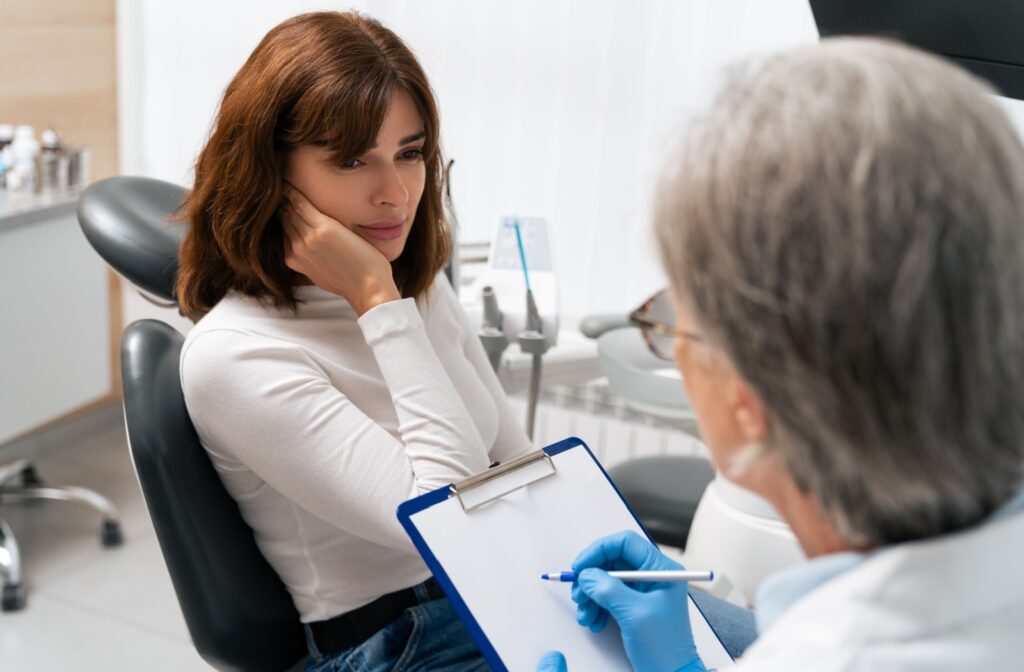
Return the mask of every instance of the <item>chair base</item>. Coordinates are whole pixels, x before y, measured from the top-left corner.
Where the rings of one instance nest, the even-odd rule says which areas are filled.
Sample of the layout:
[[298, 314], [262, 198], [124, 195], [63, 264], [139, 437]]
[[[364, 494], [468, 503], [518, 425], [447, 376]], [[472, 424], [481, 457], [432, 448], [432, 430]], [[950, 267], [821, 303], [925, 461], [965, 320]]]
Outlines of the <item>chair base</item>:
[[19, 583], [17, 584], [5, 584], [2, 588], [2, 597], [0, 597], [0, 611], [6, 612], [22, 610], [27, 606], [27, 594], [23, 584]]
[[[26, 503], [41, 500], [54, 500], [80, 503], [95, 509], [103, 516], [100, 534], [100, 541], [104, 547], [114, 547], [123, 544], [123, 534], [118, 510], [108, 499], [91, 490], [72, 486], [54, 486], [45, 484], [29, 461], [22, 459], [0, 466], [0, 503]], [[2, 582], [0, 589], [0, 611], [16, 611], [24, 608], [27, 603], [27, 593], [22, 579], [20, 550], [15, 536], [4, 520], [0, 517], [0, 578]], [[20, 485], [9, 482], [20, 478]]]
[[18, 610], [24, 607], [26, 603], [26, 595], [24, 586], [21, 581], [20, 564], [20, 551], [17, 541], [6, 522], [0, 517], [0, 575], [3, 579], [0, 603], [0, 611], [11, 611]]

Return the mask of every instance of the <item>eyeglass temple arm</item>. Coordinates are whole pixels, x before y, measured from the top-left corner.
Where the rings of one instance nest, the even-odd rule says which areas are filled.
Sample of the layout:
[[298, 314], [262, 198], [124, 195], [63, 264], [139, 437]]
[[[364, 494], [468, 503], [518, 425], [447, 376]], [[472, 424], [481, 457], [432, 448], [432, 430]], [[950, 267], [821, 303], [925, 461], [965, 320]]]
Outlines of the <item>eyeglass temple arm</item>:
[[585, 337], [595, 339], [607, 332], [615, 329], [632, 326], [634, 325], [629, 316], [619, 313], [614, 314], [600, 314], [587, 316], [580, 322], [580, 330]]

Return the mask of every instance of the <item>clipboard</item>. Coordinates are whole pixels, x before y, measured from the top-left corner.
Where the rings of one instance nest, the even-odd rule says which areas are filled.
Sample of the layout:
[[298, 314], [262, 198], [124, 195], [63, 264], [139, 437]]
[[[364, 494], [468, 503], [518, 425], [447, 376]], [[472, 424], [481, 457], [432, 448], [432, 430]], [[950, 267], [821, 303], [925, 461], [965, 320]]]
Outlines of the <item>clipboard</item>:
[[[612, 619], [601, 633], [592, 633], [577, 624], [569, 584], [539, 580], [542, 572], [566, 569], [579, 551], [596, 539], [628, 528], [651, 539], [589, 448], [580, 438], [571, 437], [455, 484], [421, 495], [398, 506], [399, 520], [493, 670], [533, 670], [544, 652], [558, 649], [565, 654], [570, 672], [629, 669], [618, 628]], [[689, 601], [691, 625], [698, 651], [708, 669], [728, 669], [735, 664], [691, 597]]]

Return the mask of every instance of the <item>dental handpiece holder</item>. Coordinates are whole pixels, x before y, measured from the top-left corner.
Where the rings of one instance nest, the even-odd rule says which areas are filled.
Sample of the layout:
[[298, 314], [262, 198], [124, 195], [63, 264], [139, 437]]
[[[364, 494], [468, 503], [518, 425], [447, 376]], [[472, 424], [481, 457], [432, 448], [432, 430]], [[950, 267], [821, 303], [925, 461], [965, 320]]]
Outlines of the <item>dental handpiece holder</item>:
[[494, 371], [498, 372], [503, 354], [509, 344], [509, 340], [503, 329], [504, 317], [499, 307], [493, 287], [485, 286], [481, 291], [482, 308], [483, 314], [479, 336]]
[[542, 369], [541, 357], [558, 341], [558, 298], [556, 278], [546, 222], [542, 218], [502, 218], [490, 249], [488, 268], [477, 277], [471, 296], [480, 297], [479, 311], [481, 328], [479, 334], [492, 365], [497, 372], [504, 352], [510, 343], [515, 342], [523, 353], [532, 357], [527, 410], [526, 430], [532, 439], [534, 418], [538, 401]]
[[[549, 348], [556, 345], [559, 325], [559, 306], [557, 281], [546, 221], [540, 218], [505, 217], [500, 221], [491, 244], [487, 267], [478, 275], [470, 292], [472, 297], [480, 297], [481, 303], [477, 307], [478, 312], [486, 313], [488, 299], [483, 297], [483, 289], [489, 286], [501, 317], [499, 327], [511, 340], [516, 340], [519, 334], [530, 329], [543, 334]], [[540, 327], [529, 324], [529, 311], [527, 299], [527, 277]], [[483, 314], [481, 323], [487, 324], [487, 315]], [[527, 267], [524, 274], [523, 258]]]

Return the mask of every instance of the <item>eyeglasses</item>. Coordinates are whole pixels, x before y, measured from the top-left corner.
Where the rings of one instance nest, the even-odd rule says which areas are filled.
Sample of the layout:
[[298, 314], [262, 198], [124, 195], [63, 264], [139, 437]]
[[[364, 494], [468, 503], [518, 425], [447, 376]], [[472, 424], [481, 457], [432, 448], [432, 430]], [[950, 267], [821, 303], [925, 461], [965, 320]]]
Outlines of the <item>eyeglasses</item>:
[[705, 339], [695, 332], [678, 329], [675, 324], [675, 315], [666, 290], [661, 290], [646, 301], [629, 315], [629, 320], [639, 327], [645, 342], [652, 353], [659, 358], [670, 361], [674, 360], [674, 343], [676, 337], [694, 341], [701, 342]]

